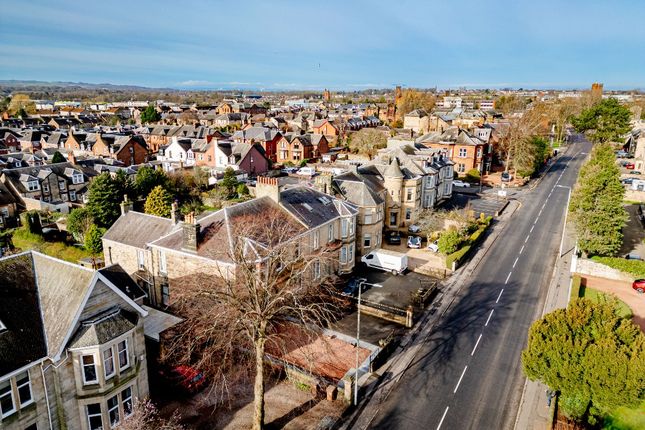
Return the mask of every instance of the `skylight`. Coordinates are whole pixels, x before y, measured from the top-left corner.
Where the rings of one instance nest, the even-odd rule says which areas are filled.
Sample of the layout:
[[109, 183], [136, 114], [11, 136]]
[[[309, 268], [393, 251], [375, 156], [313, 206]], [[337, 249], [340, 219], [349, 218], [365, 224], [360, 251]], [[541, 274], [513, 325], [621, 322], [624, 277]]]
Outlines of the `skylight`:
[[312, 210], [313, 212], [313, 208], [307, 203], [303, 203], [303, 205], [307, 210], [311, 212]]

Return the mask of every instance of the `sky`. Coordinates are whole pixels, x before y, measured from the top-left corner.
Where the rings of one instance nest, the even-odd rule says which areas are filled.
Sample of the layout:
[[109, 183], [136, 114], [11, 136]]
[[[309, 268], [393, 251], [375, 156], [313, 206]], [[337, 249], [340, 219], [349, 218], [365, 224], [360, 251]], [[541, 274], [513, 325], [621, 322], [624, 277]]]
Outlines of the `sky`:
[[530, 1], [462, 0], [390, 1], [336, 0], [315, 1], [247, 0], [240, 1], [48, 0], [2, 0], [0, 7], [0, 80], [8, 79], [121, 84], [190, 89], [247, 88], [267, 90], [311, 89], [356, 90], [393, 87], [484, 88], [583, 88], [598, 80], [609, 89], [645, 88], [645, 3], [641, 0], [550, 0]]

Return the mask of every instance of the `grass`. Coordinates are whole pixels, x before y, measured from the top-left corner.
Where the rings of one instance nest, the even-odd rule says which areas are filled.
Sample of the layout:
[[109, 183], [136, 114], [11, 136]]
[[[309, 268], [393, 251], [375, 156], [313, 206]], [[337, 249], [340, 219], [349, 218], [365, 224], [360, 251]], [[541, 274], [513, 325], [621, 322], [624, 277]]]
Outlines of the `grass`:
[[616, 301], [617, 312], [619, 316], [630, 319], [633, 316], [631, 308], [627, 304], [620, 300], [612, 296], [591, 288], [588, 288], [584, 286], [580, 286], [579, 291], [579, 297], [588, 299], [592, 301], [597, 303], [606, 302], [612, 300], [612, 299]]
[[645, 429], [645, 401], [639, 407], [635, 408], [619, 407], [613, 413], [606, 417], [602, 428], [606, 430], [630, 430]]
[[63, 242], [48, 242], [39, 234], [31, 233], [24, 229], [16, 229], [13, 233], [12, 240], [14, 247], [18, 248], [23, 251], [31, 250], [35, 250], [47, 255], [75, 263], [84, 258], [91, 257], [91, 254], [83, 248], [69, 245]]
[[612, 257], [605, 257], [593, 256], [592, 260], [610, 267], [621, 271], [631, 275], [637, 278], [645, 278], [645, 261], [637, 260], [630, 260], [622, 258]]

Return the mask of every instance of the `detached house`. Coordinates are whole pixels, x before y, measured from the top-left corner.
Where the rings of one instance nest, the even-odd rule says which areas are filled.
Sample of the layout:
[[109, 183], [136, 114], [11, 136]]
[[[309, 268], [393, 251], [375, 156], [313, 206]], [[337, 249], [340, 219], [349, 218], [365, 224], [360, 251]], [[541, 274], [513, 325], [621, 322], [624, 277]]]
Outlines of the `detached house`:
[[257, 198], [206, 215], [198, 219], [189, 216], [184, 222], [179, 221], [180, 214], [175, 206], [171, 220], [132, 212], [124, 205], [124, 213], [103, 236], [104, 256], [108, 264], [122, 262], [124, 269], [139, 279], [149, 293], [149, 299], [152, 304], [159, 307], [170, 305], [173, 290], [180, 287], [183, 278], [198, 274], [228, 278], [237, 276], [238, 267], [231, 257], [235, 249], [244, 241], [250, 259], [254, 254], [254, 247], [266, 247], [265, 231], [268, 221], [278, 221], [289, 228], [289, 235], [280, 239], [285, 243], [293, 243], [294, 249], [318, 250], [325, 247], [332, 256], [313, 266], [311, 276], [317, 277], [333, 273], [349, 273], [354, 266], [356, 219], [358, 211], [355, 205], [339, 200], [310, 188], [297, 187], [280, 190], [277, 179], [259, 177], [256, 189]]
[[[481, 174], [487, 173], [486, 168], [490, 168], [492, 153], [491, 149], [487, 142], [478, 136], [457, 127], [451, 127], [442, 133], [436, 132], [430, 133], [418, 138], [416, 142], [428, 148], [443, 150], [455, 164], [455, 169], [460, 176], [465, 176], [469, 170], [476, 170]], [[490, 138], [490, 133], [485, 136]]]
[[144, 293], [117, 264], [95, 271], [32, 251], [0, 259], [0, 428], [8, 430], [66, 429], [93, 430], [114, 428], [133, 411], [133, 399], [146, 397], [149, 393], [144, 335], [144, 319], [149, 313], [140, 305]]
[[297, 163], [303, 160], [310, 160], [319, 158], [323, 154], [329, 152], [329, 144], [327, 139], [324, 135], [312, 134], [301, 134], [286, 133], [283, 138], [278, 141], [277, 156], [277, 163], [283, 163], [290, 162]]

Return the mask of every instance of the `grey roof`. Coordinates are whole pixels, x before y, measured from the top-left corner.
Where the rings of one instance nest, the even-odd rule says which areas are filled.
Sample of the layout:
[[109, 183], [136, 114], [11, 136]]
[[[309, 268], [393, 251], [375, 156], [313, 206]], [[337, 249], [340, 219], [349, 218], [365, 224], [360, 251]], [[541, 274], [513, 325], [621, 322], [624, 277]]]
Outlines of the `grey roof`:
[[384, 178], [385, 177], [398, 178], [403, 178], [404, 176], [399, 166], [398, 158], [394, 157], [393, 157], [390, 163], [383, 173]]
[[80, 326], [75, 335], [71, 341], [69, 346], [75, 348], [82, 348], [96, 346], [106, 343], [131, 330], [135, 327], [139, 316], [135, 313], [128, 312], [118, 307], [114, 307], [98, 315], [94, 316], [90, 319], [80, 322]]
[[339, 192], [349, 201], [359, 206], [376, 206], [382, 204], [384, 201], [370, 182], [369, 182], [361, 176], [351, 172], [348, 172], [333, 178], [334, 184]]
[[99, 271], [103, 276], [133, 301], [146, 296], [146, 293], [141, 288], [123, 269], [119, 264], [113, 264], [115, 265], [108, 266], [101, 269]]
[[156, 240], [172, 231], [176, 227], [170, 219], [154, 216], [133, 211], [129, 211], [125, 215], [121, 215], [104, 235], [104, 239], [136, 247], [142, 249], [146, 248], [146, 244]]
[[343, 202], [319, 191], [306, 187], [299, 186], [280, 191], [280, 202], [282, 206], [309, 228], [316, 227], [340, 217], [359, 213], [354, 205]]

